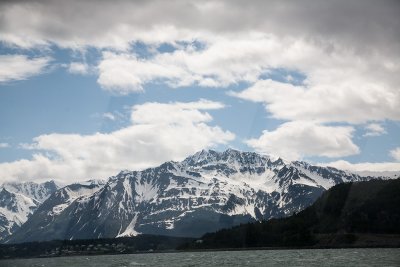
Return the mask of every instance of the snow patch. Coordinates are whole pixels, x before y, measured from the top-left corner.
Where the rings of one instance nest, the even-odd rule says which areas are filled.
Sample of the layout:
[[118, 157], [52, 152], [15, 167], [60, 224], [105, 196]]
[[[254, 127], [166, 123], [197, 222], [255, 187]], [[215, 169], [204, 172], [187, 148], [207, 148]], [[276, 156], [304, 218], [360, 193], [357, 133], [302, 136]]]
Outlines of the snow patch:
[[293, 180], [294, 183], [299, 184], [303, 184], [315, 187], [321, 186], [326, 190], [330, 188], [335, 185], [334, 181], [330, 179], [326, 179], [319, 175], [313, 172], [312, 172], [305, 168], [298, 166], [293, 166], [296, 168], [305, 175], [312, 179], [313, 181], [303, 178], [299, 180]]
[[135, 189], [136, 193], [135, 200], [138, 202], [142, 202], [149, 201], [156, 197], [158, 193], [158, 189], [159, 189], [156, 185], [146, 182], [141, 182], [137, 180], [135, 184]]
[[135, 226], [138, 218], [138, 213], [135, 213], [134, 217], [133, 218], [127, 227], [124, 231], [124, 232], [119, 234], [115, 237], [119, 238], [118, 237], [136, 236], [140, 233], [135, 230]]

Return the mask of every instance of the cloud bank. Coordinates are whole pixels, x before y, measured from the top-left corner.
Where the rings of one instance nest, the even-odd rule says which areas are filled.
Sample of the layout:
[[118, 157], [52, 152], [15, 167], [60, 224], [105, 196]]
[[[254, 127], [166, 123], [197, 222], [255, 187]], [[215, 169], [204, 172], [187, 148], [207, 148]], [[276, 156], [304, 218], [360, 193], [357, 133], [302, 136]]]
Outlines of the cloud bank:
[[109, 133], [97, 133], [90, 135], [68, 134], [55, 134], [42, 135], [35, 138], [33, 143], [24, 147], [37, 151], [31, 160], [22, 160], [0, 164], [0, 180], [31, 179], [59, 179], [65, 182], [70, 182], [92, 178], [106, 178], [124, 169], [135, 170], [157, 165], [170, 160], [181, 160], [185, 157], [204, 148], [212, 147], [219, 144], [225, 144], [235, 138], [234, 134], [217, 126], [211, 126], [212, 116], [206, 111], [224, 108], [222, 103], [205, 100], [200, 100], [196, 102], [184, 102], [162, 103], [152, 102], [133, 106], [131, 114], [131, 126]]
[[357, 46], [369, 49], [384, 48], [388, 51], [398, 50], [400, 22], [397, 18], [400, 9], [398, 1], [392, 0], [375, 1], [335, 0], [328, 3], [315, 0], [281, 2], [277, 0], [261, 1], [256, 0], [244, 2], [237, 0], [174, 1], [167, 3], [161, 0], [138, 1], [118, 0], [113, 2], [88, 0], [84, 1], [74, 0], [66, 2], [39, 0], [37, 1], [2, 1], [1, 6], [1, 39], [6, 42], [24, 47], [54, 43], [60, 46], [74, 48], [85, 45], [108, 47], [126, 48], [133, 41], [141, 41], [149, 43], [172, 42], [179, 40], [191, 40], [200, 36], [215, 34], [218, 35], [254, 31], [272, 33], [284, 36], [300, 34], [307, 38], [325, 39], [333, 45], [339, 41], [351, 47]]
[[[342, 0], [326, 1], [311, 0], [301, 1], [240, 1], [236, 0], [174, 1], [151, 0], [147, 1], [88, 1], [4, 1], [0, 3], [0, 41], [22, 53], [29, 50], [40, 51], [41, 57], [31, 57], [21, 54], [0, 56], [0, 82], [23, 80], [43, 72], [52, 61], [48, 52], [54, 47], [83, 51], [94, 48], [100, 56], [92, 66], [82, 62], [69, 61], [67, 71], [73, 74], [97, 74], [97, 82], [102, 89], [122, 95], [144, 92], [149, 83], [160, 83], [172, 88], [191, 87], [210, 87], [222, 89], [242, 83], [247, 87], [240, 91], [228, 92], [231, 96], [247, 101], [263, 103], [267, 116], [284, 121], [276, 129], [264, 131], [260, 136], [243, 141], [254, 150], [275, 154], [294, 159], [313, 156], [335, 158], [358, 154], [362, 151], [353, 141], [354, 127], [360, 125], [366, 129], [365, 138], [386, 134], [382, 121], [400, 121], [400, 48], [400, 2], [393, 0], [373, 1]], [[172, 158], [177, 159], [198, 149], [228, 142], [234, 138], [233, 134], [210, 124], [212, 117], [205, 110], [222, 108], [223, 104], [213, 101], [200, 101], [189, 103], [148, 103], [134, 107], [132, 111], [132, 125], [109, 134], [98, 133], [91, 136], [50, 134], [36, 137], [33, 145], [39, 152], [31, 159], [0, 165], [10, 177], [27, 177], [29, 172], [34, 176], [50, 177], [69, 170], [65, 162], [75, 167], [75, 172], [69, 172], [79, 178], [86, 175], [103, 176], [115, 170], [117, 162], [129, 168], [141, 168]], [[274, 72], [291, 73], [284, 79], [272, 78]], [[138, 43], [148, 52], [144, 56], [134, 49]], [[398, 160], [396, 149], [390, 155]], [[95, 146], [104, 146], [103, 154]], [[112, 114], [106, 114], [107, 119], [113, 120]], [[72, 139], [77, 145], [67, 146]], [[169, 112], [173, 117], [164, 117]], [[101, 158], [109, 160], [103, 164]]]
[[300, 158], [314, 156], [337, 157], [342, 157], [357, 154], [361, 151], [351, 140], [354, 129], [351, 127], [334, 127], [319, 125], [314, 123], [303, 121], [296, 121], [283, 124], [273, 131], [264, 131], [259, 138], [247, 140], [248, 145], [252, 147], [257, 151], [262, 153], [278, 155], [290, 160], [295, 160]]

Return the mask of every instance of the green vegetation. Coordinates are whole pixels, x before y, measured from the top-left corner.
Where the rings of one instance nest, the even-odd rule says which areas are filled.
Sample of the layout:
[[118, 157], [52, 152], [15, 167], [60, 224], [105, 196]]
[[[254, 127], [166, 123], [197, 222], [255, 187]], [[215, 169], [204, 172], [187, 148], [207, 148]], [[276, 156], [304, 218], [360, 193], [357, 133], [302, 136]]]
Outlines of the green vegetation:
[[158, 251], [166, 251], [178, 249], [215, 249], [238, 248], [270, 247], [308, 247], [312, 248], [333, 247], [400, 247], [400, 179], [385, 181], [374, 180], [366, 182], [348, 183], [335, 186], [323, 194], [313, 205], [290, 217], [240, 225], [229, 229], [225, 229], [204, 235], [201, 239], [184, 238], [150, 235], [110, 239], [76, 240], [53, 241], [16, 244], [6, 244], [0, 245], [0, 259], [13, 258], [65, 256], [72, 255], [94, 255], [128, 253], [138, 253]]
[[385, 181], [375, 180], [363, 182], [339, 184], [326, 192], [311, 206], [291, 217], [246, 224], [204, 235], [200, 240], [182, 245], [179, 249], [204, 249], [235, 248], [268, 247], [326, 247], [369, 246], [400, 246], [400, 179]]
[[40, 242], [35, 242], [16, 244], [0, 244], [0, 259], [15, 258], [44, 257], [66, 256], [77, 255], [91, 255], [114, 254], [122, 254], [131, 253], [174, 250], [178, 246], [193, 240], [189, 238], [184, 238], [149, 235], [141, 235], [134, 237], [124, 237], [112, 239], [75, 240], [60, 240]]

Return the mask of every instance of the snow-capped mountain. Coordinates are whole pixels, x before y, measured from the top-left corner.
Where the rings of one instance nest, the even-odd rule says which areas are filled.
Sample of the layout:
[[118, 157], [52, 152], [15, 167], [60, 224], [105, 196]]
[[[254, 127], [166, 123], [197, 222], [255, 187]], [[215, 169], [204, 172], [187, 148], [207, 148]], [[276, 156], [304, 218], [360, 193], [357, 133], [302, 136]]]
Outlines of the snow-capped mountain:
[[5, 183], [0, 186], [10, 192], [14, 193], [18, 193], [35, 200], [41, 203], [49, 197], [52, 193], [56, 191], [60, 187], [52, 180], [41, 183], [29, 182], [21, 182], [23, 183], [13, 182]]
[[54, 239], [79, 239], [109, 237], [132, 236], [141, 233], [196, 237], [208, 232], [250, 221], [286, 216], [299, 211], [313, 203], [322, 192], [334, 185], [343, 182], [368, 180], [374, 178], [361, 176], [333, 168], [315, 166], [302, 162], [287, 162], [279, 158], [275, 159], [252, 152], [241, 152], [230, 149], [224, 152], [202, 150], [180, 162], [167, 162], [157, 167], [139, 171], [123, 171], [112, 177], [104, 184], [95, 183], [91, 185], [70, 185], [59, 190], [43, 203], [21, 228], [11, 236], [8, 242], [19, 242]]
[[5, 183], [0, 186], [0, 241], [17, 230], [22, 224], [26, 222], [28, 218], [37, 208], [45, 200], [54, 192], [59, 188], [54, 181], [49, 181], [42, 183], [27, 182], [21, 183], [14, 182], [12, 183]]
[[48, 213], [52, 216], [56, 216], [62, 213], [64, 209], [65, 209], [72, 203], [77, 199], [82, 197], [89, 196], [96, 192], [103, 186], [104, 186], [105, 182], [101, 180], [91, 180], [79, 183], [76, 183], [66, 186], [55, 192], [51, 199], [43, 204], [43, 209], [50, 208], [52, 210]]

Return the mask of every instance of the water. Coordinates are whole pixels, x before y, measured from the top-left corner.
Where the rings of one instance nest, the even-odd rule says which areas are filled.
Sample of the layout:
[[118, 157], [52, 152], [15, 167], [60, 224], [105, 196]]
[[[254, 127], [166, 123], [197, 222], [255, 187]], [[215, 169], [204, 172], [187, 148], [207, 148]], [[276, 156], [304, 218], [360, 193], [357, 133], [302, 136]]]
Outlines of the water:
[[400, 249], [326, 249], [322, 250], [263, 250], [241, 251], [196, 252], [168, 253], [135, 254], [123, 255], [84, 256], [34, 259], [24, 259], [0, 261], [0, 267], [23, 267], [27, 266], [42, 267], [53, 266], [62, 267], [85, 266], [101, 267], [105, 266], [116, 267], [151, 266], [166, 266], [170, 267], [175, 266], [179, 267], [188, 266], [205, 266], [209, 267], [216, 266], [277, 266], [281, 267], [288, 266], [375, 266], [383, 267], [388, 266], [400, 266]]

